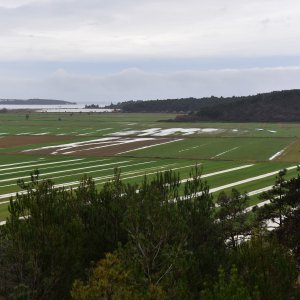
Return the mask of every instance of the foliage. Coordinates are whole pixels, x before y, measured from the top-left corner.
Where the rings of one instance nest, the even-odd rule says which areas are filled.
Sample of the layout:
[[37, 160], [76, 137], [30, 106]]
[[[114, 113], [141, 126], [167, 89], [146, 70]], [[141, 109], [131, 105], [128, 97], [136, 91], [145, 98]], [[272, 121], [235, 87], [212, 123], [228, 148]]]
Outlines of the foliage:
[[121, 263], [120, 259], [115, 255], [111, 254], [107, 254], [105, 258], [101, 260], [93, 270], [87, 283], [85, 284], [81, 281], [75, 281], [71, 293], [72, 298], [76, 300], [116, 299], [140, 299], [140, 294], [135, 290], [133, 282], [129, 272], [125, 270], [124, 266]]
[[[221, 192], [217, 201], [220, 206], [216, 208], [207, 183], [201, 179], [202, 170], [197, 166], [191, 170], [189, 181], [181, 181], [179, 175], [172, 171], [157, 174], [154, 178], [145, 177], [141, 184], [123, 184], [120, 170], [115, 170], [114, 178], [98, 190], [92, 178], [84, 176], [76, 190], [57, 189], [51, 180], [40, 180], [38, 169], [31, 173], [31, 182], [17, 181], [23, 190], [9, 206], [10, 215], [5, 226], [0, 226], [0, 292], [4, 297], [12, 299], [100, 299], [213, 299], [297, 299], [295, 283], [297, 277], [295, 257], [299, 259], [299, 177], [286, 181], [282, 171], [278, 176], [273, 189], [268, 195], [271, 199], [271, 214], [263, 214], [258, 210], [256, 215], [264, 220], [282, 215], [281, 227], [270, 233], [262, 229], [261, 223], [251, 224], [245, 210], [248, 198], [235, 190], [228, 194]], [[250, 232], [252, 236], [250, 241], [237, 242], [236, 236]], [[228, 248], [228, 237], [231, 242]]]
[[21, 182], [19, 183], [26, 189], [26, 193], [17, 195], [16, 201], [11, 200], [9, 208], [10, 215], [7, 221], [6, 226], [1, 228], [3, 238], [2, 242], [6, 244], [6, 251], [5, 255], [6, 263], [12, 267], [9, 280], [25, 286], [34, 297], [38, 299], [44, 298], [51, 299], [60, 296], [64, 297], [67, 293], [66, 287], [70, 286], [73, 280], [73, 276], [80, 274], [81, 248], [83, 226], [78, 216], [78, 206], [71, 194], [63, 189], [54, 189], [52, 181], [39, 181], [36, 171], [32, 176], [32, 181], [28, 186]]
[[283, 91], [277, 91], [250, 96], [234, 97], [236, 96], [226, 98], [213, 96], [199, 99], [195, 98], [167, 99], [162, 100], [132, 101], [127, 101], [119, 103], [115, 105], [112, 104], [106, 108], [119, 109], [125, 112], [166, 112], [189, 113], [186, 115], [178, 115], [174, 121], [190, 122], [209, 121], [262, 122], [290, 122], [294, 121], [298, 122], [300, 120], [299, 115], [300, 107], [299, 98], [300, 90], [285, 90]]
[[247, 300], [259, 300], [260, 298], [259, 293], [255, 290], [253, 297], [249, 292], [246, 285], [240, 277], [239, 277], [237, 269], [235, 266], [233, 266], [228, 280], [226, 278], [224, 269], [220, 268], [219, 273], [218, 282], [214, 286], [212, 290], [207, 289], [202, 291], [200, 298], [207, 300], [242, 300], [240, 299]]
[[232, 255], [232, 260], [239, 270], [240, 274], [247, 286], [252, 295], [254, 286], [255, 288], [256, 286], [262, 300], [270, 300], [293, 299], [294, 289], [294, 284], [296, 281], [297, 275], [295, 259], [289, 250], [278, 243], [275, 239], [271, 239], [267, 237], [267, 232], [253, 232], [251, 240], [240, 245], [237, 252], [236, 250]]
[[84, 246], [86, 264], [87, 263], [98, 260], [104, 257], [105, 253], [114, 251], [117, 248], [118, 244], [125, 244], [127, 240], [127, 235], [122, 226], [123, 218], [127, 207], [126, 200], [122, 195], [124, 194], [124, 186], [120, 179], [120, 170], [115, 169], [114, 179], [106, 183], [100, 191], [96, 189], [95, 184], [91, 178], [84, 177], [75, 193], [76, 197], [81, 205], [79, 214], [84, 226]]
[[238, 246], [239, 242], [245, 238], [249, 233], [250, 227], [247, 221], [247, 215], [244, 211], [247, 206], [249, 198], [246, 194], [242, 195], [236, 189], [232, 189], [231, 194], [227, 195], [224, 191], [219, 194], [217, 201], [217, 203], [219, 206], [216, 216], [219, 219], [225, 239], [229, 239], [228, 245], [234, 248]]
[[215, 205], [206, 182], [201, 179], [202, 170], [197, 165], [192, 171], [189, 177], [193, 179], [186, 182], [184, 189], [184, 200], [178, 202], [179, 210], [185, 221], [187, 227], [186, 236], [187, 234], [186, 248], [189, 254], [185, 260], [187, 272], [186, 276], [190, 282], [194, 282], [188, 286], [190, 290], [194, 295], [198, 294], [200, 289], [202, 289], [205, 281], [210, 281], [216, 276], [219, 265], [223, 263], [226, 258], [223, 235], [220, 230], [220, 225], [215, 220]]
[[289, 179], [291, 180], [286, 180], [285, 177], [287, 171], [283, 168], [276, 177], [275, 183], [272, 190], [263, 193], [260, 197], [261, 200], [265, 200], [271, 202], [259, 208], [254, 208], [257, 215], [257, 220], [261, 222], [266, 222], [270, 220], [278, 226], [282, 227], [285, 218], [289, 217], [293, 214], [293, 210], [299, 207], [300, 203], [300, 178], [299, 174], [296, 178]]

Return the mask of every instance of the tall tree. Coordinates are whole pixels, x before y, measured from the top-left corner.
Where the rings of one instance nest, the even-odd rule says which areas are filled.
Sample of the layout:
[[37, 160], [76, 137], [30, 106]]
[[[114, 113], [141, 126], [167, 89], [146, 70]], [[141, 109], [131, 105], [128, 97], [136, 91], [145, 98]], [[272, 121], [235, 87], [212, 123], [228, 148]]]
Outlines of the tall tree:
[[215, 205], [212, 196], [209, 191], [209, 187], [206, 181], [203, 181], [201, 177], [202, 173], [200, 166], [197, 166], [191, 170], [190, 176], [191, 180], [187, 181], [184, 186], [184, 196], [178, 203], [180, 214], [185, 221], [187, 227], [186, 234], [187, 238], [186, 243], [186, 247], [188, 254], [185, 259], [186, 277], [189, 281], [189, 290], [192, 295], [198, 295], [206, 282], [211, 282], [217, 274], [218, 267], [226, 260], [225, 248], [220, 226], [215, 220]]
[[207, 288], [201, 292], [200, 298], [204, 300], [242, 300], [240, 299], [247, 300], [260, 300], [259, 294], [257, 290], [254, 292], [252, 297], [248, 289], [248, 288], [243, 279], [239, 277], [237, 269], [234, 265], [231, 270], [229, 278], [227, 279], [224, 269], [220, 268], [219, 273], [218, 281], [214, 285], [212, 289]]
[[259, 221], [266, 221], [270, 220], [278, 226], [281, 227], [283, 224], [283, 219], [291, 213], [291, 206], [289, 205], [287, 196], [288, 188], [287, 180], [284, 178], [288, 170], [284, 169], [280, 171], [276, 177], [274, 187], [270, 191], [262, 193], [260, 199], [264, 201], [269, 200], [269, 203], [256, 210]]
[[247, 215], [245, 212], [249, 198], [246, 194], [242, 194], [238, 191], [233, 188], [229, 196], [224, 191], [219, 194], [217, 201], [219, 207], [216, 214], [217, 218], [219, 218], [222, 229], [223, 234], [225, 239], [228, 239], [228, 245], [234, 248], [238, 246], [239, 242], [248, 236], [251, 227], [247, 221]]
[[32, 182], [27, 187], [26, 194], [18, 194], [15, 200], [10, 200], [9, 210], [10, 214], [7, 220], [7, 224], [1, 227], [1, 233], [2, 243], [6, 241], [6, 248], [5, 257], [7, 264], [11, 266], [10, 282], [14, 282], [14, 286], [18, 286], [22, 289], [16, 289], [14, 293], [26, 293], [30, 295], [30, 299], [44, 299], [65, 298], [68, 294], [68, 287], [70, 287], [73, 280], [81, 274], [81, 261], [82, 233], [83, 227], [80, 219], [78, 216], [78, 205], [71, 192], [66, 191], [63, 189], [56, 189], [51, 181], [38, 181], [37, 171], [32, 176]]
[[258, 291], [262, 300], [271, 300], [294, 299], [296, 291], [294, 286], [296, 281], [297, 276], [296, 263], [291, 251], [287, 248], [281, 245], [274, 239], [270, 239], [267, 237], [268, 233], [263, 231], [254, 231], [250, 241], [242, 243], [237, 250], [232, 252], [232, 262], [236, 265], [241, 277], [246, 284], [252, 296], [254, 291]]
[[145, 177], [143, 182], [140, 186], [134, 185], [127, 185], [125, 192], [124, 198], [127, 198], [128, 206], [124, 221], [124, 227], [127, 231], [129, 240], [123, 252], [124, 259], [139, 273], [141, 278], [144, 278], [146, 285], [163, 286], [167, 286], [169, 290], [176, 289], [176, 278], [180, 272], [179, 267], [179, 262], [185, 254], [184, 246], [186, 242], [186, 226], [177, 208], [178, 190], [180, 184], [178, 176], [173, 171], [169, 171], [162, 174], [158, 174], [154, 179], [149, 180]]

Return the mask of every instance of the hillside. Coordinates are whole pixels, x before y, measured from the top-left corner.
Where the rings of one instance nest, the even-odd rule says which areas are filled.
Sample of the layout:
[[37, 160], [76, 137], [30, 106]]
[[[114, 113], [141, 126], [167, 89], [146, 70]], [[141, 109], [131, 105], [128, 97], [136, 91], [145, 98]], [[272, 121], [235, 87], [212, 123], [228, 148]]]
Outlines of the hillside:
[[138, 101], [128, 101], [116, 104], [112, 104], [106, 108], [120, 109], [124, 112], [169, 112], [186, 113], [179, 116], [173, 121], [221, 121], [244, 122], [296, 122], [300, 121], [300, 90], [292, 90], [278, 91], [248, 96], [236, 97], [229, 97], [225, 98], [221, 97], [199, 98], [188, 98], [160, 100]]
[[224, 103], [210, 107], [204, 107], [196, 112], [193, 112], [183, 116], [179, 116], [174, 120], [179, 121], [218, 121], [241, 122], [300, 122], [300, 90], [291, 90], [289, 91], [283, 91], [260, 94], [253, 96], [245, 97], [229, 103]]
[[25, 100], [17, 99], [0, 99], [0, 105], [68, 105], [77, 104], [75, 103], [62, 100], [44, 99], [29, 99]]
[[129, 101], [121, 102], [117, 104], [112, 104], [104, 108], [112, 109], [119, 109], [125, 112], [188, 112], [198, 110], [204, 107], [208, 107], [220, 104], [221, 103], [228, 103], [233, 101], [237, 98], [234, 97], [230, 98], [222, 98], [212, 97], [206, 98], [192, 98], [194, 97], [186, 98], [171, 99], [157, 100], [150, 100], [144, 101], [140, 100], [134, 101], [133, 100]]

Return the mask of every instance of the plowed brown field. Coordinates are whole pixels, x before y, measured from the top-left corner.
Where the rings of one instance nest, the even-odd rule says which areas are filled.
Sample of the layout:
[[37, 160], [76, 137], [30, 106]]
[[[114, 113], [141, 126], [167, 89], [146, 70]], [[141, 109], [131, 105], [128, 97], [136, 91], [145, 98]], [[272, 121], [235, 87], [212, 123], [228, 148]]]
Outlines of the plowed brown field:
[[129, 138], [119, 138], [114, 140], [106, 141], [88, 141], [83, 144], [72, 144], [69, 147], [68, 144], [60, 145], [56, 147], [51, 147], [47, 148], [45, 147], [41, 148], [33, 149], [29, 151], [27, 149], [26, 153], [31, 154], [59, 154], [81, 156], [109, 156], [119, 154], [123, 152], [130, 151], [144, 147], [152, 146], [166, 143], [175, 140], [171, 138], [154, 138], [147, 140], [141, 138], [140, 141], [135, 139]]
[[276, 161], [287, 162], [300, 162], [300, 139], [298, 138], [297, 138], [287, 147], [281, 155], [277, 157]]
[[0, 138], [0, 148], [11, 148], [19, 146], [23, 146], [35, 144], [51, 142], [62, 141], [73, 139], [74, 139], [74, 137], [68, 136], [53, 136], [49, 135], [37, 136], [29, 135], [27, 136], [23, 135], [21, 136], [5, 136]]

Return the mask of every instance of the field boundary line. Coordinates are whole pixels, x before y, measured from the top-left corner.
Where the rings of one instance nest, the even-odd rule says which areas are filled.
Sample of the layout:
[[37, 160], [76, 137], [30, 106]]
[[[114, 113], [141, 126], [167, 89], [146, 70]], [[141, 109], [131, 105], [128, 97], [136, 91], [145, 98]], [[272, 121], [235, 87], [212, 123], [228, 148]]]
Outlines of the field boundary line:
[[[248, 164], [250, 165], [245, 165], [233, 168], [221, 170], [221, 171], [214, 172], [206, 174], [201, 175], [200, 178], [204, 178], [209, 177], [216, 175], [222, 174], [239, 170], [253, 166], [255, 165], [253, 164]], [[180, 181], [181, 183], [185, 183], [185, 182], [193, 180], [193, 178], [187, 178]]]
[[287, 148], [289, 146], [287, 146], [281, 150], [277, 152], [272, 156], [269, 158], [269, 161], [271, 161], [278, 157], [278, 156], [282, 155]]
[[235, 150], [239, 148], [239, 146], [237, 147], [235, 147], [226, 151], [220, 153], [210, 158], [213, 159], [217, 157], [221, 156], [227, 153]]

